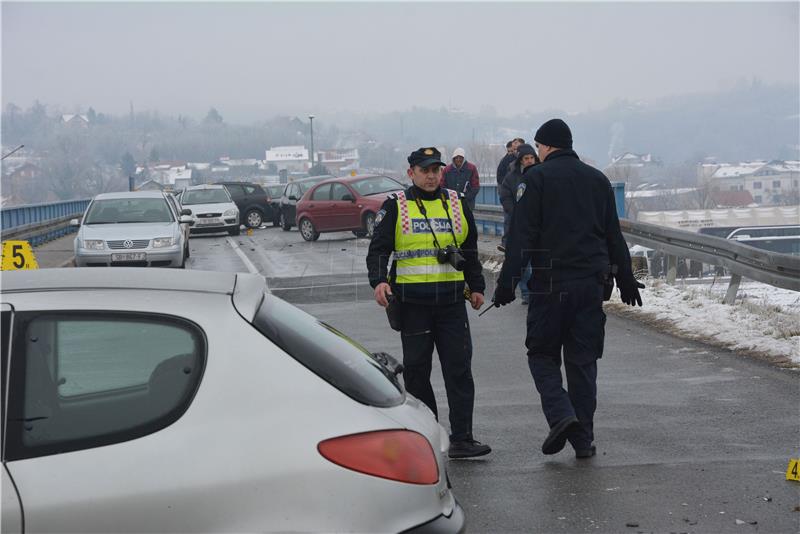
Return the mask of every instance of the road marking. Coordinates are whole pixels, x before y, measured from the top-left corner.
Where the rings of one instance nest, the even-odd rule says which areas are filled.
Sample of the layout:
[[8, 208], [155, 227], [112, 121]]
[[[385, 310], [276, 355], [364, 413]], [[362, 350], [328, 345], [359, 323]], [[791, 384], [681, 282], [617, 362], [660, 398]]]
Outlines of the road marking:
[[227, 240], [236, 253], [240, 258], [243, 262], [250, 273], [255, 274], [259, 274], [259, 270], [255, 266], [244, 253], [237, 244], [231, 237], [226, 237]]

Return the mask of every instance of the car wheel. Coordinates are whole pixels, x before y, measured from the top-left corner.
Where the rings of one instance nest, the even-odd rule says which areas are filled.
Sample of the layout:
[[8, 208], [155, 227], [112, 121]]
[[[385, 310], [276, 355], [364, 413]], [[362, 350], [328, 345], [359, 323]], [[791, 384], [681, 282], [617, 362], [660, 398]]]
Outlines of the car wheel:
[[321, 233], [317, 232], [312, 222], [308, 218], [304, 218], [300, 220], [299, 226], [300, 232], [304, 240], [309, 241], [316, 241], [319, 237]]
[[364, 218], [364, 229], [363, 231], [365, 236], [370, 238], [373, 236], [375, 227], [375, 214], [371, 213], [367, 213]]
[[280, 225], [284, 231], [289, 231], [292, 227], [292, 226], [287, 220], [283, 212], [280, 215]]
[[250, 228], [257, 228], [261, 226], [263, 222], [263, 217], [260, 211], [252, 209], [246, 213], [245, 217], [246, 225]]
[[227, 232], [232, 236], [236, 236], [240, 235], [240, 226], [238, 225], [233, 228], [232, 228]]

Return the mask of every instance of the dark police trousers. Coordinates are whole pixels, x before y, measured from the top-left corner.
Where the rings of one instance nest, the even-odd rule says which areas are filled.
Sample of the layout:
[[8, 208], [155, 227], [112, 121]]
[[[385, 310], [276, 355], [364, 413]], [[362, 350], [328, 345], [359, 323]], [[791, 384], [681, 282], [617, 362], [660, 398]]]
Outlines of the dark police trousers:
[[401, 304], [402, 322], [403, 374], [406, 390], [426, 404], [438, 418], [436, 402], [430, 380], [432, 368], [432, 354], [435, 345], [440, 360], [448, 401], [451, 432], [450, 441], [460, 441], [472, 438], [472, 420], [474, 401], [474, 385], [471, 369], [472, 346], [465, 302], [448, 305], [425, 305], [406, 303]]
[[[576, 416], [581, 424], [581, 430], [568, 438], [575, 449], [589, 449], [593, 440], [593, 418], [596, 407], [596, 385], [597, 369], [596, 360], [602, 357], [606, 316], [602, 309], [603, 295], [602, 279], [597, 275], [587, 278], [556, 282], [531, 279], [532, 288], [527, 318], [527, 333], [528, 363], [537, 389], [541, 397], [543, 411], [550, 427], [567, 417]], [[561, 361], [562, 349], [567, 382], [567, 392], [562, 385]]]

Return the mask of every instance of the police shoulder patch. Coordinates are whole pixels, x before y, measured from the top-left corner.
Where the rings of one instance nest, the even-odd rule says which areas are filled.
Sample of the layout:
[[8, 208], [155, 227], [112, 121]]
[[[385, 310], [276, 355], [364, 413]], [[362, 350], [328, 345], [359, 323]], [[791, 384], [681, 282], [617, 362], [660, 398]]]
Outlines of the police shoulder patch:
[[374, 224], [377, 225], [381, 222], [386, 214], [386, 210], [382, 209], [377, 212], [375, 217]]
[[527, 184], [523, 182], [518, 185], [516, 193], [516, 199], [517, 203], [521, 199], [525, 192], [527, 185]]

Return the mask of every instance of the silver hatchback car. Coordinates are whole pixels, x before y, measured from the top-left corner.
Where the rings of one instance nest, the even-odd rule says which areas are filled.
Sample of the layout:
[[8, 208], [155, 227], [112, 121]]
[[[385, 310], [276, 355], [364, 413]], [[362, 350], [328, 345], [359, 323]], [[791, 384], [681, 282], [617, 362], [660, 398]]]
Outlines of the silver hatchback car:
[[248, 274], [99, 268], [4, 272], [2, 297], [3, 444], [2, 532], [29, 532], [401, 532], [462, 532], [465, 516], [450, 490], [446, 474], [447, 434], [423, 404], [405, 393], [396, 375], [402, 370], [391, 356], [370, 352], [339, 331], [268, 293], [263, 277]]
[[185, 228], [193, 224], [189, 209], [176, 214], [177, 204], [172, 203], [161, 191], [137, 191], [100, 194], [93, 198], [81, 220], [73, 219], [70, 224], [80, 227], [74, 242], [75, 263], [79, 267], [129, 266], [184, 267], [189, 253], [189, 245]]

